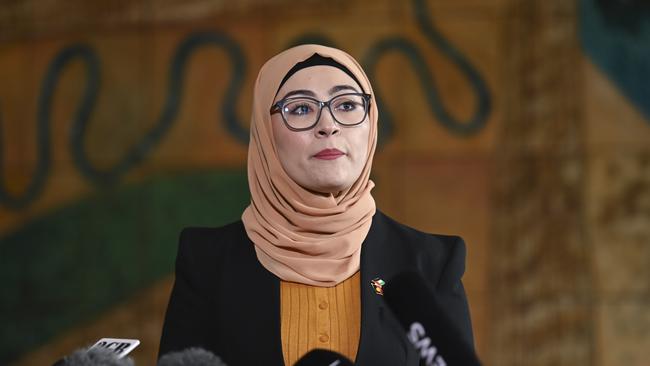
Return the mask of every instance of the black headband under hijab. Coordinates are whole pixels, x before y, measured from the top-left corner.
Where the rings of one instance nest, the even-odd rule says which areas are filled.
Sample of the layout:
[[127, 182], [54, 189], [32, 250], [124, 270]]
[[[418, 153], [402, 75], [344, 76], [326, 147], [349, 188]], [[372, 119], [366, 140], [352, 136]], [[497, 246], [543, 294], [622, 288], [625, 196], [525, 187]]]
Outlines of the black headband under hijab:
[[287, 80], [294, 74], [300, 70], [310, 67], [315, 66], [322, 66], [320, 65], [336, 67], [341, 70], [351, 77], [357, 84], [360, 88], [362, 92], [365, 92], [361, 84], [356, 77], [348, 68], [331, 58], [322, 56], [316, 53], [315, 52], [312, 56], [307, 59], [296, 64], [289, 70], [280, 83], [276, 92], [277, 93]]

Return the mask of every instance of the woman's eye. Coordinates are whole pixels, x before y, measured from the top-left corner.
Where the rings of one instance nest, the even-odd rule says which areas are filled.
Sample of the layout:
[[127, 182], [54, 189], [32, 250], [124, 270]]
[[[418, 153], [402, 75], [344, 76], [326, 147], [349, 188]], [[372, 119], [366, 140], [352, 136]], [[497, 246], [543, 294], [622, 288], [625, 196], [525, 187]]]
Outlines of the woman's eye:
[[295, 115], [305, 115], [311, 112], [312, 111], [312, 107], [308, 104], [299, 104], [297, 105], [293, 105], [289, 108], [287, 108], [289, 113]]
[[357, 104], [351, 101], [346, 101], [339, 103], [336, 107], [337, 110], [340, 110], [346, 112], [355, 110], [357, 106]]

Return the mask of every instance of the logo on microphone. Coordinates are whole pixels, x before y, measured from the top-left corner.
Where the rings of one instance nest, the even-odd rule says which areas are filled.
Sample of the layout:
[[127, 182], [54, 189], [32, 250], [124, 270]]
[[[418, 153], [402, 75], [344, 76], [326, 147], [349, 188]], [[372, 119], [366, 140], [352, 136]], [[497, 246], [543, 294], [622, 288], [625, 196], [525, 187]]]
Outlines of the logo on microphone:
[[89, 351], [93, 349], [105, 349], [113, 352], [118, 359], [124, 357], [140, 344], [140, 341], [136, 339], [130, 339], [108, 338], [102, 338], [89, 348]]
[[426, 331], [423, 325], [417, 321], [411, 324], [408, 336], [409, 340], [415, 347], [420, 354], [420, 359], [425, 361], [425, 366], [447, 366], [446, 362], [438, 352], [437, 348], [433, 346], [430, 338], [426, 336]]

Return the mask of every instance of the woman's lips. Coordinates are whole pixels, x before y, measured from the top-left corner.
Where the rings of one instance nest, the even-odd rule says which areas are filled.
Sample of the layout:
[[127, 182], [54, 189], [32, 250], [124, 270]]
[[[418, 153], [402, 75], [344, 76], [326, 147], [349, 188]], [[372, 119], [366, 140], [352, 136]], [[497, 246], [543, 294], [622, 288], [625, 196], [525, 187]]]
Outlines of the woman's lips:
[[321, 151], [314, 155], [315, 158], [326, 160], [333, 160], [345, 155], [344, 153], [337, 149], [325, 149]]

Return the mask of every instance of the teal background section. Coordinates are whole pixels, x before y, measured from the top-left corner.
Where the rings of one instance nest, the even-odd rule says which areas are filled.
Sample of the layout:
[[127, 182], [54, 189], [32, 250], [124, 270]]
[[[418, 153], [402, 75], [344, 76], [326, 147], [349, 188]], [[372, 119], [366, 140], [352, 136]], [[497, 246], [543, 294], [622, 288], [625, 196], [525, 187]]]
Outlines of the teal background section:
[[612, 1], [580, 0], [580, 27], [579, 32], [582, 46], [586, 54], [617, 86], [621, 91], [638, 109], [645, 117], [650, 124], [650, 6], [647, 2], [639, 1], [618, 2], [618, 6], [612, 5], [608, 7], [602, 4], [617, 3]]

